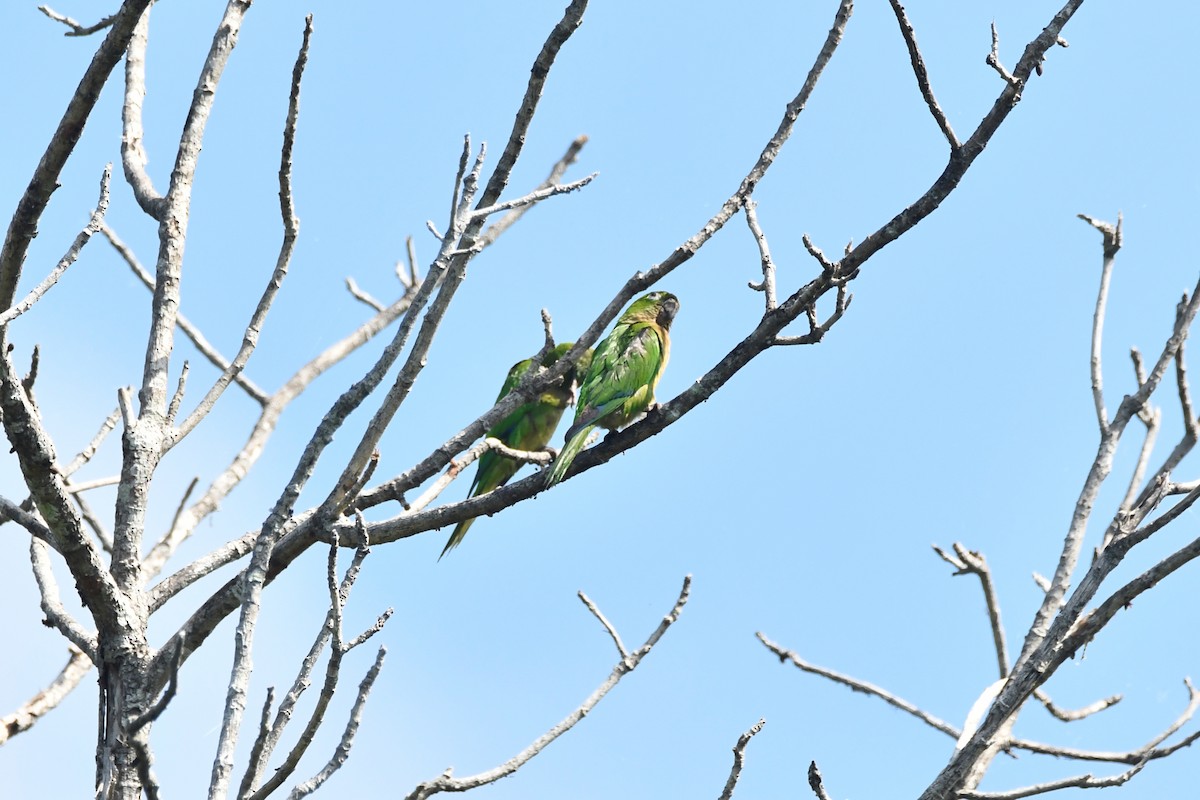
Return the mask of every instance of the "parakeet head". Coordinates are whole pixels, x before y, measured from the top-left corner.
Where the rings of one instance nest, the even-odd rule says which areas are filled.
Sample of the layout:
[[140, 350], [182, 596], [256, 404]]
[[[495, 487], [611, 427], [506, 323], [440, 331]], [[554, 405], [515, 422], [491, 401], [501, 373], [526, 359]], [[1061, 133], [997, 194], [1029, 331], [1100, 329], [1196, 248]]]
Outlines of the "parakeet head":
[[[586, 375], [591, 363], [593, 355], [593, 350], [589, 348], [580, 355], [573, 368], [565, 373], [562, 383], [572, 395], [571, 402], [573, 402], [574, 390], [582, 376]], [[568, 352], [575, 342], [563, 342], [543, 357], [542, 366], [548, 369]]]
[[564, 342], [559, 344], [552, 350], [547, 352], [542, 360], [542, 366], [548, 368], [555, 363], [570, 350], [574, 343], [572, 342]]
[[679, 309], [679, 300], [675, 295], [664, 291], [653, 291], [635, 300], [620, 318], [621, 323], [648, 322], [652, 321], [667, 330]]

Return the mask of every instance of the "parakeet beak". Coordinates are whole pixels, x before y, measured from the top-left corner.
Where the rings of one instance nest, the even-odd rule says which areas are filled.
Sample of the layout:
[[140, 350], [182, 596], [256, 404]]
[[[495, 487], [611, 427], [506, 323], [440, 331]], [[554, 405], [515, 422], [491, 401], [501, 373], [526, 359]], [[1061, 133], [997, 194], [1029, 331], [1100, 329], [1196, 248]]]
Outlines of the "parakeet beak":
[[657, 323], [665, 328], [669, 327], [677, 313], [680, 305], [678, 299], [673, 295], [666, 297], [662, 303], [657, 319]]

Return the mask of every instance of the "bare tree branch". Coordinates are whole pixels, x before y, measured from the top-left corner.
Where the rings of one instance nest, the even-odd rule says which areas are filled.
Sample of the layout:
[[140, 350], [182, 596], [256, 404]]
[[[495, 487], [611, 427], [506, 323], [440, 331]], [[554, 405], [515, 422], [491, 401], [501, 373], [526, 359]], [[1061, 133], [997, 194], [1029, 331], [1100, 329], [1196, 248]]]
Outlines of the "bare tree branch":
[[1059, 720], [1066, 722], [1078, 721], [1105, 710], [1117, 704], [1123, 699], [1121, 695], [1115, 695], [1099, 700], [1080, 709], [1063, 709], [1054, 704], [1048, 694], [1040, 689], [1033, 693], [1034, 697], [1039, 700], [1050, 714]]
[[301, 47], [294, 66], [279, 169], [280, 202], [284, 233], [275, 268], [269, 281], [245, 330], [241, 347], [234, 358], [187, 419], [169, 437], [168, 447], [173, 446], [187, 436], [207, 415], [233, 379], [241, 373], [257, 346], [260, 333], [268, 312], [287, 274], [298, 233], [299, 221], [296, 215], [291, 183], [292, 159], [302, 77], [307, 61], [313, 26], [313, 18], [310, 13], [306, 18]]
[[[1101, 232], [1104, 237], [1104, 254], [1100, 284], [1093, 321], [1091, 345], [1091, 378], [1096, 414], [1102, 435], [1108, 427], [1108, 417], [1104, 402], [1101, 360], [1101, 350], [1102, 334], [1111, 277], [1116, 253], [1122, 244], [1121, 221], [1120, 215], [1116, 226], [1101, 222], [1080, 213], [1079, 218], [1087, 222]], [[993, 23], [993, 37], [995, 38]]]
[[759, 248], [763, 278], [760, 283], [750, 282], [749, 286], [752, 290], [764, 292], [766, 312], [770, 314], [777, 306], [775, 279], [776, 268], [771, 256], [768, 243], [757, 218], [757, 204], [752, 198], [745, 203], [744, 211], [748, 225], [756, 241]]
[[[223, 372], [229, 369], [230, 362], [216, 350], [199, 329], [182, 313], [177, 313], [176, 323], [184, 334], [210, 363]], [[104, 224], [100, 230], [142, 283], [153, 292], [155, 284], [153, 276], [147, 272], [131, 249], [115, 232], [110, 226]], [[243, 374], [239, 372], [234, 379], [251, 397], [261, 404], [265, 404], [269, 399], [265, 391]]]
[[70, 645], [68, 649], [71, 655], [67, 663], [51, 684], [28, 701], [20, 708], [13, 712], [0, 718], [0, 746], [5, 743], [14, 736], [32, 728], [40, 718], [55, 708], [79, 683], [92, 667], [92, 660], [74, 645]]
[[[37, 231], [38, 222], [58, 184], [58, 179], [67, 159], [73, 150], [112, 70], [126, 49], [135, 24], [151, 0], [126, 0], [113, 21], [112, 26], [83, 75], [12, 217], [0, 254], [0, 310], [11, 306], [29, 246]], [[0, 327], [0, 347], [5, 345], [6, 331]]]
[[892, 706], [906, 712], [932, 727], [956, 739], [960, 736], [960, 731], [948, 723], [922, 710], [915, 705], [877, 686], [807, 662], [796, 653], [770, 640], [762, 632], [756, 632], [756, 636], [764, 646], [778, 657], [781, 663], [790, 662], [802, 671], [817, 675], [848, 687], [853, 691], [875, 696]]
[[832, 800], [830, 796], [824, 787], [822, 776], [815, 761], [810, 763], [807, 775], [810, 787], [819, 800]]
[[375, 661], [362, 680], [345, 729], [332, 757], [325, 767], [310, 779], [296, 786], [289, 795], [289, 800], [296, 800], [314, 792], [345, 763], [349, 756], [367, 698], [382, 667], [386, 652], [386, 647], [380, 647]]
[[[569, 166], [575, 163], [579, 152], [588, 140], [587, 136], [581, 135], [572, 142], [563, 156], [552, 168], [548, 176], [534, 191], [545, 189], [557, 185]], [[512, 209], [509, 213], [490, 225], [481, 233], [478, 242], [481, 247], [489, 246], [506, 230], [518, 221], [533, 205], [527, 204]], [[415, 255], [410, 252], [409, 263], [411, 269], [415, 263]], [[415, 283], [416, 279], [415, 271], [411, 271], [409, 280]], [[411, 249], [411, 236], [408, 241]]]
[[117, 15], [111, 15], [103, 18], [95, 24], [86, 26], [67, 16], [58, 13], [47, 6], [43, 5], [37, 8], [51, 19], [67, 26], [70, 30], [63, 35], [68, 36], [86, 36], [104, 29], [113, 25]]
[[507, 762], [491, 770], [464, 778], [454, 778], [450, 769], [434, 779], [420, 783], [406, 796], [405, 800], [424, 800], [440, 792], [461, 792], [491, 783], [512, 774], [542, 751], [546, 746], [565, 733], [586, 716], [621, 679], [636, 668], [668, 629], [679, 617], [689, 597], [691, 580], [691, 575], [685, 577], [682, 589], [674, 606], [640, 648], [618, 662], [607, 680], [592, 693], [582, 704], [556, 725]]
[[41, 597], [41, 607], [46, 616], [46, 621], [91, 659], [96, 661], [98, 644], [96, 634], [88, 631], [66, 611], [62, 604], [57, 584], [53, 574], [48, 554], [48, 545], [42, 538], [30, 537], [30, 555], [32, 570], [38, 586]]
[[101, 226], [109, 204], [109, 188], [112, 167], [110, 163], [104, 169], [100, 183], [100, 195], [96, 206], [87, 225], [79, 233], [67, 252], [42, 282], [32, 289], [22, 301], [10, 307], [0, 315], [0, 328], [6, 326], [13, 320], [30, 309], [58, 280], [77, 259], [82, 249]]
[[[991, 25], [991, 50], [984, 62], [990, 66], [1002, 77], [1009, 86], [1018, 89], [1022, 88], [1024, 82], [1007, 71], [1002, 64], [999, 57], [999, 40], [997, 27], [994, 20]], [[1041, 62], [1040, 56], [1036, 67], [1040, 72]]]
[[155, 188], [147, 171], [148, 157], [144, 147], [144, 131], [142, 113], [146, 93], [145, 78], [145, 63], [151, 6], [148, 6], [138, 21], [131, 38], [126, 56], [124, 101], [122, 105], [122, 135], [121, 148], [124, 173], [139, 206], [153, 219], [161, 222], [166, 200]]
[[960, 543], [954, 543], [955, 556], [950, 555], [936, 545], [933, 548], [938, 555], [957, 569], [956, 575], [973, 574], [979, 578], [984, 596], [994, 643], [1000, 678], [1008, 677], [1009, 662], [1004, 630], [1000, 614], [999, 602], [989, 568], [983, 554], [969, 550]]
[[595, 616], [612, 638], [620, 656], [623, 659], [627, 659], [629, 654], [618, 633], [616, 630], [591, 599], [580, 589], [578, 596], [591, 613]]
[[733, 749], [734, 758], [729, 778], [718, 800], [730, 800], [734, 794], [734, 790], [744, 767], [745, 759], [745, 750], [749, 743], [750, 739], [760, 732], [765, 724], [765, 719], [760, 719], [757, 723], [740, 736]]
[[914, 30], [903, 7], [898, 0], [889, 0], [909, 52], [912, 68], [922, 95], [931, 113], [949, 144], [952, 151], [957, 149], [961, 146], [945, 114], [934, 96], [925, 64], [917, 43]]
[[352, 297], [368, 306], [377, 312], [382, 312], [386, 307], [384, 304], [359, 287], [352, 277], [347, 277], [345, 280], [346, 286]]

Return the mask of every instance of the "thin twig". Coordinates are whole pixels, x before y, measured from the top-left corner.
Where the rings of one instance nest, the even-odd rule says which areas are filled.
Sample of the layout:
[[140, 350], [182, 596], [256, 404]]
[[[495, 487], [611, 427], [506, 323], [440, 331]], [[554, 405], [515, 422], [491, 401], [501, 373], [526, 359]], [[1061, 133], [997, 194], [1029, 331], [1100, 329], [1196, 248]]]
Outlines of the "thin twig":
[[[999, 57], [999, 40], [997, 27], [994, 20], [991, 24], [991, 50], [985, 61], [990, 66], [1012, 87], [1019, 89], [1022, 85], [1022, 82], [1004, 68]], [[1039, 57], [1038, 67], [1041, 63]]]
[[41, 597], [41, 607], [46, 617], [46, 621], [91, 659], [95, 662], [98, 645], [98, 640], [96, 634], [87, 630], [76, 620], [69, 613], [62, 604], [57, 584], [53, 574], [48, 552], [49, 547], [43, 539], [36, 537], [30, 537], [30, 556], [32, 569]]
[[1101, 278], [1093, 320], [1091, 344], [1091, 383], [1096, 414], [1102, 434], [1107, 428], [1109, 423], [1103, 397], [1103, 386], [1101, 360], [1102, 335], [1107, 301], [1116, 252], [1120, 249], [1122, 237], [1120, 215], [1116, 226], [1095, 219], [1079, 213], [1079, 218], [1087, 222], [1101, 232], [1104, 238], [1104, 253]]
[[77, 86], [57, 127], [42, 156], [10, 222], [0, 254], [0, 308], [6, 309], [11, 306], [30, 244], [38, 229], [38, 222], [59, 182], [61, 172], [80, 137], [87, 121], [113, 68], [125, 52], [135, 24], [151, 0], [131, 0], [122, 5], [112, 25]]
[[153, 705], [153, 706], [141, 715], [130, 724], [130, 731], [135, 732], [156, 720], [165, 710], [177, 692], [179, 667], [181, 663], [181, 649], [177, 646], [173, 657], [169, 683], [163, 693]]
[[116, 15], [111, 15], [103, 18], [96, 23], [85, 26], [68, 16], [60, 14], [47, 6], [43, 5], [37, 8], [51, 19], [61, 23], [71, 29], [64, 34], [64, 36], [86, 36], [104, 29], [113, 25]]
[[1115, 705], [1124, 698], [1120, 695], [1114, 695], [1097, 701], [1079, 709], [1063, 709], [1055, 704], [1044, 690], [1039, 689], [1033, 693], [1034, 697], [1041, 702], [1048, 712], [1057, 719], [1066, 722], [1077, 721], [1091, 716]]
[[816, 796], [819, 800], [831, 800], [830, 796], [824, 787], [822, 776], [815, 761], [811, 761], [807, 774], [809, 785]]
[[811, 664], [801, 658], [793, 651], [787, 650], [769, 639], [762, 632], [756, 632], [756, 636], [764, 646], [778, 657], [782, 663], [790, 662], [800, 670], [820, 676], [848, 687], [853, 691], [875, 696], [892, 706], [906, 712], [936, 729], [955, 739], [960, 736], [960, 731], [948, 723], [920, 709], [913, 704], [877, 686], [816, 665]]
[[29, 700], [15, 711], [0, 718], [0, 746], [5, 743], [14, 736], [29, 730], [47, 713], [57, 707], [62, 700], [79, 684], [92, 667], [92, 661], [85, 653], [71, 643], [68, 648], [71, 655], [67, 663], [52, 683]]
[[[184, 334], [202, 355], [219, 370], [224, 371], [229, 368], [230, 362], [216, 350], [199, 329], [184, 314], [178, 313], [176, 319], [176, 323]], [[108, 225], [104, 223], [100, 230], [134, 274], [145, 286], [153, 292], [155, 287], [154, 277], [145, 269], [131, 249]], [[243, 374], [239, 372], [234, 379], [251, 397], [261, 404], [265, 404], [268, 399], [267, 393]]]
[[144, 130], [142, 114], [146, 93], [145, 74], [150, 10], [148, 6], [136, 25], [127, 51], [125, 63], [125, 92], [122, 107], [122, 134], [121, 149], [124, 172], [138, 205], [152, 218], [161, 222], [166, 200], [155, 188], [147, 170], [149, 159], [144, 147]]
[[580, 589], [578, 596], [591, 613], [595, 616], [612, 638], [620, 656], [623, 659], [629, 658], [629, 654], [616, 630], [590, 598]]
[[682, 589], [673, 607], [647, 639], [645, 643], [628, 657], [620, 660], [614, 667], [608, 679], [595, 690], [582, 704], [556, 725], [507, 762], [489, 771], [462, 778], [454, 778], [449, 770], [436, 778], [419, 784], [406, 796], [405, 800], [424, 800], [439, 792], [460, 792], [495, 782], [512, 774], [542, 751], [548, 745], [573, 727], [588, 714], [621, 679], [636, 668], [673, 623], [677, 621], [690, 594], [691, 576], [687, 575], [684, 580]]
[[383, 303], [375, 298], [365, 291], [361, 289], [352, 277], [347, 277], [345, 280], [346, 286], [352, 297], [368, 306], [377, 312], [382, 312], [386, 307]]
[[748, 199], [744, 207], [744, 211], [748, 225], [756, 241], [759, 251], [763, 278], [761, 282], [750, 282], [749, 286], [752, 290], [764, 292], [766, 309], [768, 313], [774, 310], [777, 306], [775, 283], [775, 276], [776, 268], [771, 256], [768, 243], [759, 223], [756, 212], [757, 204], [753, 199]]
[[168, 447], [176, 444], [188, 435], [210, 412], [231, 381], [242, 372], [256, 348], [268, 313], [287, 275], [299, 228], [299, 220], [296, 214], [292, 186], [292, 158], [296, 128], [298, 120], [301, 85], [313, 31], [313, 18], [310, 13], [306, 18], [301, 45], [293, 69], [278, 175], [283, 236], [274, 270], [245, 329], [239, 351], [189, 416], [169, 438]]
[[[598, 173], [593, 174], [567, 184], [554, 184], [550, 186], [536, 189], [521, 197], [507, 201], [499, 202], [489, 206], [477, 209], [471, 213], [472, 218], [484, 219], [499, 212], [531, 206], [547, 198], [566, 194], [577, 190], [587, 185], [597, 177]], [[475, 243], [482, 249], [482, 242]]]
[[109, 190], [112, 168], [111, 162], [103, 171], [100, 183], [100, 193], [97, 205], [87, 224], [79, 233], [68, 250], [45, 279], [32, 289], [24, 299], [0, 314], [0, 327], [6, 326], [13, 320], [30, 309], [59, 279], [77, 259], [83, 248], [101, 227], [109, 204]]
[[348, 760], [361, 719], [367, 698], [381, 670], [386, 653], [386, 647], [379, 647], [375, 661], [359, 685], [358, 692], [342, 736], [329, 762], [312, 778], [296, 786], [289, 795], [289, 800], [297, 800], [317, 790]]
[[907, 17], [905, 10], [898, 0], [889, 0], [895, 15], [908, 50], [912, 67], [922, 95], [931, 113], [947, 140], [952, 151], [957, 150], [961, 145], [953, 131], [947, 118], [934, 96], [925, 64], [917, 43], [914, 29]]
[[1009, 664], [1005, 635], [1000, 613], [999, 601], [987, 562], [982, 553], [968, 550], [963, 544], [955, 542], [953, 546], [956, 556], [951, 556], [935, 544], [933, 548], [938, 555], [957, 569], [956, 575], [973, 574], [979, 578], [984, 596], [998, 664], [999, 677], [1004, 678], [1008, 676]]
[[730, 800], [734, 794], [734, 790], [744, 767], [745, 759], [745, 750], [751, 738], [761, 731], [765, 723], [765, 719], [760, 719], [757, 723], [740, 736], [733, 749], [733, 764], [725, 786], [718, 800]]
[[[563, 156], [555, 163], [546, 179], [536, 187], [535, 191], [551, 187], [559, 183], [567, 168], [577, 160], [578, 154], [588, 140], [588, 136], [579, 136], [571, 144]], [[478, 242], [481, 247], [486, 247], [493, 243], [502, 233], [514, 224], [530, 209], [533, 205], [523, 205], [514, 209], [490, 225], [480, 234]], [[415, 262], [415, 256], [410, 258], [410, 265]], [[409, 278], [415, 281], [415, 272]]]

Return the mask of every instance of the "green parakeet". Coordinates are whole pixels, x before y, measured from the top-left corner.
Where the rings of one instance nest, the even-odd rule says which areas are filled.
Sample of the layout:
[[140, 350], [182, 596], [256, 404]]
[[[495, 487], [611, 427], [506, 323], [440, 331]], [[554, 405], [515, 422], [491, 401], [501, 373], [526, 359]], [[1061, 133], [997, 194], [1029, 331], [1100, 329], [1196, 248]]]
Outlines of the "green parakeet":
[[[486, 436], [498, 439], [515, 450], [536, 451], [545, 447], [552, 436], [567, 406], [573, 401], [577, 374], [585, 374], [592, 357], [592, 351], [588, 350], [581, 355], [574, 368], [532, 400], [521, 405], [487, 431]], [[521, 467], [521, 463], [489, 449], [479, 458], [477, 470], [471, 486], [470, 497], [484, 494], [506, 484]], [[535, 368], [534, 359], [525, 359], [511, 368], [497, 398], [497, 403], [514, 389], [523, 376]], [[453, 531], [439, 559], [460, 544], [475, 518], [471, 518], [460, 522]], [[543, 367], [550, 367], [573, 346], [573, 342], [564, 342], [546, 354], [541, 363]]]
[[589, 369], [583, 374], [574, 421], [566, 433], [566, 444], [547, 475], [547, 488], [560, 481], [596, 426], [612, 430], [623, 427], [654, 404], [654, 391], [668, 361], [670, 349], [669, 328], [679, 308], [678, 297], [663, 291], [653, 291], [634, 301], [620, 317], [612, 331], [597, 347]]

